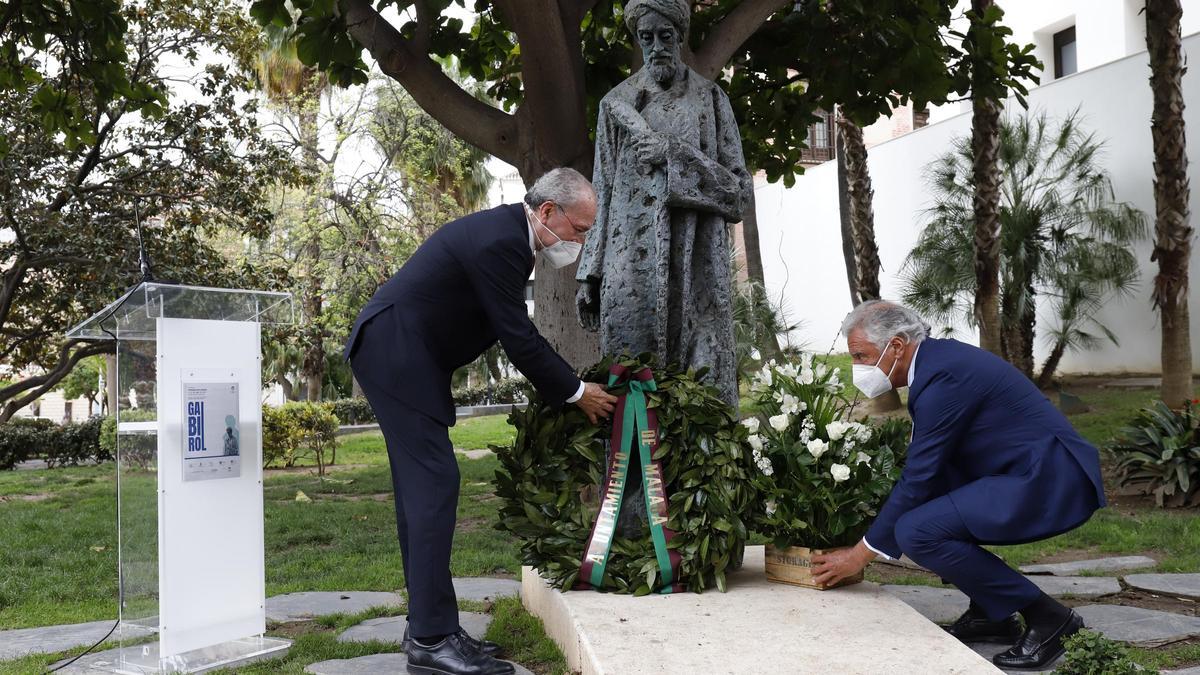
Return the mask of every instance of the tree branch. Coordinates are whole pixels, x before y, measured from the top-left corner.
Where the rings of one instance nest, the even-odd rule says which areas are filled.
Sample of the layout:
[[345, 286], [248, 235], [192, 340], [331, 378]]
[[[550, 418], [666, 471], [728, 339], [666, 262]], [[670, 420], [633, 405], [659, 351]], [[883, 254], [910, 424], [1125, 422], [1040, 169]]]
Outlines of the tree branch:
[[723, 19], [711, 29], [702, 46], [694, 52], [692, 66], [698, 73], [709, 79], [715, 79], [739, 48], [771, 15], [789, 5], [793, 4], [792, 0], [744, 0]]
[[341, 0], [340, 5], [351, 36], [377, 60], [383, 72], [404, 86], [417, 104], [458, 137], [488, 153], [511, 163], [518, 162], [517, 126], [513, 117], [473, 97], [444, 73], [438, 64], [425, 53], [416, 51], [408, 41], [374, 9], [370, 0]]
[[[89, 356], [106, 353], [114, 353], [116, 344], [110, 341], [95, 343], [82, 347], [72, 353], [71, 349], [81, 341], [71, 340], [64, 344], [60, 351], [58, 364], [47, 373], [29, 378], [0, 389], [0, 401], [6, 401], [0, 415], [0, 423], [9, 420], [16, 411], [35, 400], [55, 387], [74, 367], [81, 360]], [[28, 392], [14, 399], [20, 392]]]

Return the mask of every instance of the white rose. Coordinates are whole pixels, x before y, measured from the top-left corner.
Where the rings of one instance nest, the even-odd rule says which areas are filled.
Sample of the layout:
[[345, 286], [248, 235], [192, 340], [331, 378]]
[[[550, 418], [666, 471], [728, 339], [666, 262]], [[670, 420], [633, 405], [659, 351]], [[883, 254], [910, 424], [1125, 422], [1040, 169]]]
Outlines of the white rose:
[[760, 427], [760, 420], [756, 417], [750, 417], [745, 419], [741, 423], [746, 427], [747, 427], [751, 434], [757, 434]]
[[813, 439], [807, 443], [807, 449], [814, 458], [818, 458], [828, 450], [828, 446], [826, 442], [821, 439]]
[[756, 435], [752, 435], [748, 437], [748, 442], [754, 451], [760, 451], [764, 446], [763, 440], [760, 436]]
[[801, 403], [796, 397], [790, 394], [784, 394], [781, 403], [781, 409], [784, 413], [791, 414], [795, 414], [801, 411], [800, 407]]
[[856, 456], [856, 464], [870, 463], [870, 456], [865, 453], [860, 451]]
[[848, 466], [841, 464], [833, 464], [831, 467], [830, 472], [836, 483], [837, 482], [842, 482], [846, 480], [850, 477], [851, 472]]
[[769, 418], [769, 424], [776, 430], [782, 432], [789, 426], [789, 418], [787, 414], [780, 414]]
[[826, 431], [831, 441], [841, 440], [846, 431], [850, 428], [847, 423], [839, 421], [833, 421], [826, 425]]

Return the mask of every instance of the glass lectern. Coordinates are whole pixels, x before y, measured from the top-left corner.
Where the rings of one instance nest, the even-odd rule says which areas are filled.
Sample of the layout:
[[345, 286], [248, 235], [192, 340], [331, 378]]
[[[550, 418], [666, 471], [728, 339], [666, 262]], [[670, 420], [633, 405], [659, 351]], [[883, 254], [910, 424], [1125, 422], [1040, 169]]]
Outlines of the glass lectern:
[[186, 673], [210, 669], [286, 650], [291, 642], [266, 636], [261, 430], [260, 325], [293, 322], [293, 304], [289, 293], [210, 288], [143, 282], [67, 333], [68, 338], [117, 340], [117, 467], [120, 619], [117, 637], [125, 641], [154, 635], [158, 641], [121, 648], [112, 659], [93, 665], [110, 672], [135, 674]]

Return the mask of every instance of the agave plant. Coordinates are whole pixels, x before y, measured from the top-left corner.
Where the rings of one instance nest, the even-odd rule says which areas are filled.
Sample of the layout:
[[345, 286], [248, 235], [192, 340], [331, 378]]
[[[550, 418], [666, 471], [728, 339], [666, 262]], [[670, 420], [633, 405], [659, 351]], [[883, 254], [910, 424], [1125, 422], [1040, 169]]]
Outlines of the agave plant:
[[1139, 412], [1132, 425], [1118, 431], [1109, 449], [1109, 454], [1116, 461], [1118, 482], [1121, 486], [1138, 489], [1144, 494], [1154, 494], [1158, 506], [1181, 506], [1200, 501], [1200, 432], [1194, 401], [1189, 401], [1179, 410], [1174, 410], [1161, 401], [1157, 401]]

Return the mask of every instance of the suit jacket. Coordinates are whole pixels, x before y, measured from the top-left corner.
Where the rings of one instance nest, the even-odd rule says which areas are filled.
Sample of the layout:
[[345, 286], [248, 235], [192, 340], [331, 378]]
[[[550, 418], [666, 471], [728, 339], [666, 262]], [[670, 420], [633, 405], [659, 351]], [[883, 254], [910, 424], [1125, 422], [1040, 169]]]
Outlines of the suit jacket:
[[449, 384], [454, 370], [473, 361], [498, 339], [512, 362], [531, 382], [546, 401], [560, 404], [577, 391], [580, 379], [538, 332], [526, 312], [525, 286], [533, 267], [528, 224], [522, 205], [506, 205], [476, 213], [444, 225], [427, 240], [389, 281], [384, 283], [358, 315], [344, 351], [357, 377], [371, 382], [405, 404], [450, 426], [456, 420]]
[[929, 338], [919, 345], [908, 405], [915, 426], [902, 475], [865, 537], [871, 546], [896, 558], [901, 554], [893, 531], [899, 517], [938, 496], [949, 495], [971, 533], [983, 543], [1017, 543], [1040, 539], [1073, 529], [1106, 503], [1100, 474], [1098, 450], [1083, 439], [1028, 378], [1006, 361], [982, 349], [956, 341]]

